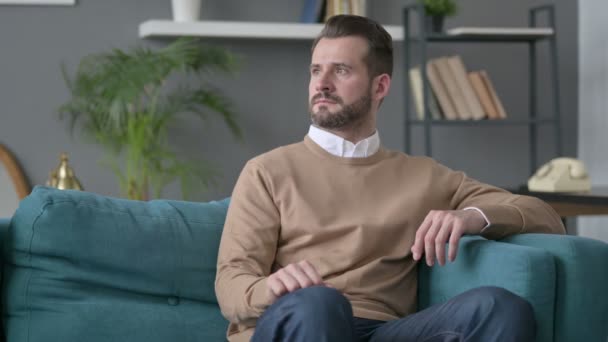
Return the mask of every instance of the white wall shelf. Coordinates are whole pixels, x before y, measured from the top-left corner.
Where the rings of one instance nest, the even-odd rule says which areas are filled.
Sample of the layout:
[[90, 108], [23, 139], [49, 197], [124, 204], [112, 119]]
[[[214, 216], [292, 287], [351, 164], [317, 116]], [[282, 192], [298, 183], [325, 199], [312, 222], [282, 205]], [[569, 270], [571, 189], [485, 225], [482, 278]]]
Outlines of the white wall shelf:
[[[169, 20], [149, 20], [139, 24], [139, 38], [146, 38], [192, 36], [214, 38], [240, 38], [263, 39], [313, 40], [322, 29], [323, 24], [285, 23], [255, 22], [231, 21], [209, 21], [187, 22], [177, 22]], [[403, 37], [402, 26], [385, 26], [386, 29], [393, 38], [394, 41], [402, 41]]]
[[75, 5], [76, 1], [77, 0], [0, 0], [0, 5], [56, 5]]

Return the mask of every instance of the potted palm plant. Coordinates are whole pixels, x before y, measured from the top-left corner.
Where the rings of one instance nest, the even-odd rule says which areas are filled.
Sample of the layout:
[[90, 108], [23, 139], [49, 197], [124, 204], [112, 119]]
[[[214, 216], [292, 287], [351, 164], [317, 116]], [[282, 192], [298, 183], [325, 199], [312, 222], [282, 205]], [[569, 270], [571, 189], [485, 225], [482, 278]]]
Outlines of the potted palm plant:
[[[183, 114], [195, 115], [205, 120], [211, 112], [221, 117], [235, 137], [240, 138], [241, 134], [228, 100], [221, 93], [202, 82], [201, 77], [212, 71], [233, 72], [236, 66], [236, 57], [222, 48], [201, 45], [196, 39], [182, 38], [158, 50], [139, 47], [128, 52], [116, 49], [109, 53], [90, 55], [81, 60], [73, 78], [69, 77], [66, 68], [62, 67], [63, 75], [72, 97], [59, 108], [60, 118], [69, 120], [71, 133], [76, 128], [89, 140], [103, 146], [107, 153], [102, 162], [113, 170], [118, 178], [122, 195], [131, 199], [142, 200], [149, 199], [151, 190], [156, 198], [160, 197], [165, 186], [174, 181], [180, 180], [183, 198], [188, 198], [192, 190], [203, 190], [213, 182], [216, 172], [209, 164], [201, 160], [182, 160], [170, 145], [168, 139], [168, 128]], [[194, 86], [183, 82], [168, 89], [166, 79], [176, 74], [200, 76]]]
[[420, 0], [424, 8], [427, 31], [435, 33], [440, 33], [443, 29], [444, 18], [455, 15], [458, 9], [455, 0]]

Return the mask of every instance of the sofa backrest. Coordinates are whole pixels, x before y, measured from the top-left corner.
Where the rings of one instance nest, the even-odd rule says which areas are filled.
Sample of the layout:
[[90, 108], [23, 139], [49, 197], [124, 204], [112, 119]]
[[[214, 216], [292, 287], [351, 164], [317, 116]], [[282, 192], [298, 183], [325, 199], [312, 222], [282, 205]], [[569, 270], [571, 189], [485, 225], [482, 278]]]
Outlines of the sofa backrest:
[[[3, 244], [4, 244], [6, 234], [7, 234], [10, 222], [10, 218], [4, 218], [0, 217], [0, 284], [3, 279], [3, 271], [1, 265], [5, 264], [4, 263], [4, 258], [3, 254], [4, 250]], [[0, 324], [0, 341], [5, 341], [4, 334], [4, 328]], [[0, 304], [1, 306], [1, 301]]]
[[218, 248], [229, 200], [202, 203], [162, 200], [145, 202], [111, 198], [80, 191], [64, 191], [37, 186], [29, 196], [23, 200], [13, 218], [6, 238], [3, 295], [3, 315], [8, 340], [31, 341], [97, 341], [134, 340], [157, 341], [178, 340], [182, 341], [223, 340], [227, 323], [220, 315], [214, 291], [214, 283]]

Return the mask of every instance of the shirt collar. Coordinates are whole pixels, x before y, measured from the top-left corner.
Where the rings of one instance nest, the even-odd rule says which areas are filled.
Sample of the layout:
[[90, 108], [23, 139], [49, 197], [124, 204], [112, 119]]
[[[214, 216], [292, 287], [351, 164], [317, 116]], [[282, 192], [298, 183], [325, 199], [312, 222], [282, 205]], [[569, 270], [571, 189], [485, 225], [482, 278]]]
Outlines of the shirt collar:
[[369, 137], [354, 144], [337, 135], [319, 128], [313, 125], [311, 125], [309, 129], [308, 136], [317, 144], [329, 153], [338, 157], [359, 158], [368, 157], [376, 153], [380, 146], [380, 138], [377, 130]]

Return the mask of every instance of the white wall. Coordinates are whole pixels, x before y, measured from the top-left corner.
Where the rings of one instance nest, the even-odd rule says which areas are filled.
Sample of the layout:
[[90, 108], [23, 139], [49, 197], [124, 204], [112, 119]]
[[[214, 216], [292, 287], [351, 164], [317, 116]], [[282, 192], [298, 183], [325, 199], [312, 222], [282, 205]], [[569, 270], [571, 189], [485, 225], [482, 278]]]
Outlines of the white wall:
[[[608, 21], [604, 18], [608, 10], [608, 0], [580, 0], [579, 5], [579, 120], [578, 142], [579, 156], [587, 165], [593, 185], [608, 185], [608, 40], [606, 36], [608, 29]], [[596, 216], [578, 218], [578, 234], [580, 235], [608, 241], [608, 218]]]
[[[86, 190], [104, 195], [119, 196], [119, 186], [113, 172], [98, 162], [105, 154], [99, 145], [88, 143], [76, 130], [73, 138], [69, 135], [68, 122], [59, 120], [56, 109], [69, 98], [68, 90], [61, 76], [61, 66], [63, 62], [72, 77], [79, 61], [86, 55], [107, 52], [114, 48], [124, 49], [141, 45], [154, 49], [166, 46], [170, 39], [138, 39], [137, 25], [148, 18], [171, 18], [171, 1], [165, 0], [78, 0], [75, 6], [0, 6], [0, 141], [15, 155], [32, 185], [44, 184], [62, 152], [67, 153], [78, 177]], [[205, 201], [229, 196], [241, 170], [248, 159], [277, 147], [299, 141], [304, 137], [310, 123], [306, 106], [310, 41], [235, 39], [203, 39], [205, 43], [229, 48], [242, 59], [240, 71], [230, 78], [216, 73], [203, 76], [205, 81], [222, 91], [231, 101], [244, 134], [244, 143], [235, 142], [221, 121], [209, 113], [210, 120], [204, 124], [192, 116], [182, 116], [169, 133], [170, 145], [183, 157], [209, 160], [222, 173], [218, 183], [210, 192], [194, 194], [194, 200]], [[512, 189], [519, 187], [529, 176], [527, 127], [506, 125], [477, 127], [433, 127], [433, 156], [450, 168], [465, 171], [468, 175], [481, 181]], [[558, 30], [558, 50], [564, 151], [566, 155], [576, 155], [578, 41], [577, 0], [458, 0], [461, 13], [446, 20], [446, 27], [467, 26], [527, 26], [529, 7], [541, 3], [555, 3]], [[527, 84], [528, 47], [524, 44], [433, 44], [429, 49], [429, 57], [459, 53], [469, 68], [488, 70], [508, 113], [515, 120], [524, 119], [528, 113]], [[205, 0], [202, 20], [225, 20], [287, 22], [298, 21], [304, 0]], [[395, 44], [395, 67], [389, 96], [383, 103], [378, 123], [383, 145], [392, 150], [403, 150], [404, 136], [403, 119], [403, 44]], [[369, 0], [370, 16], [387, 25], [402, 25], [402, 6], [414, 0]], [[554, 128], [544, 124], [539, 129], [539, 164], [555, 157]], [[551, 108], [550, 86], [539, 88], [542, 101], [539, 116], [549, 116]], [[423, 154], [423, 129], [413, 128], [414, 154]], [[539, 82], [548, 86], [549, 63], [539, 63]], [[173, 183], [163, 194], [163, 198], [180, 199], [182, 191]], [[548, 49], [543, 42], [537, 50], [539, 58], [548, 58]]]

